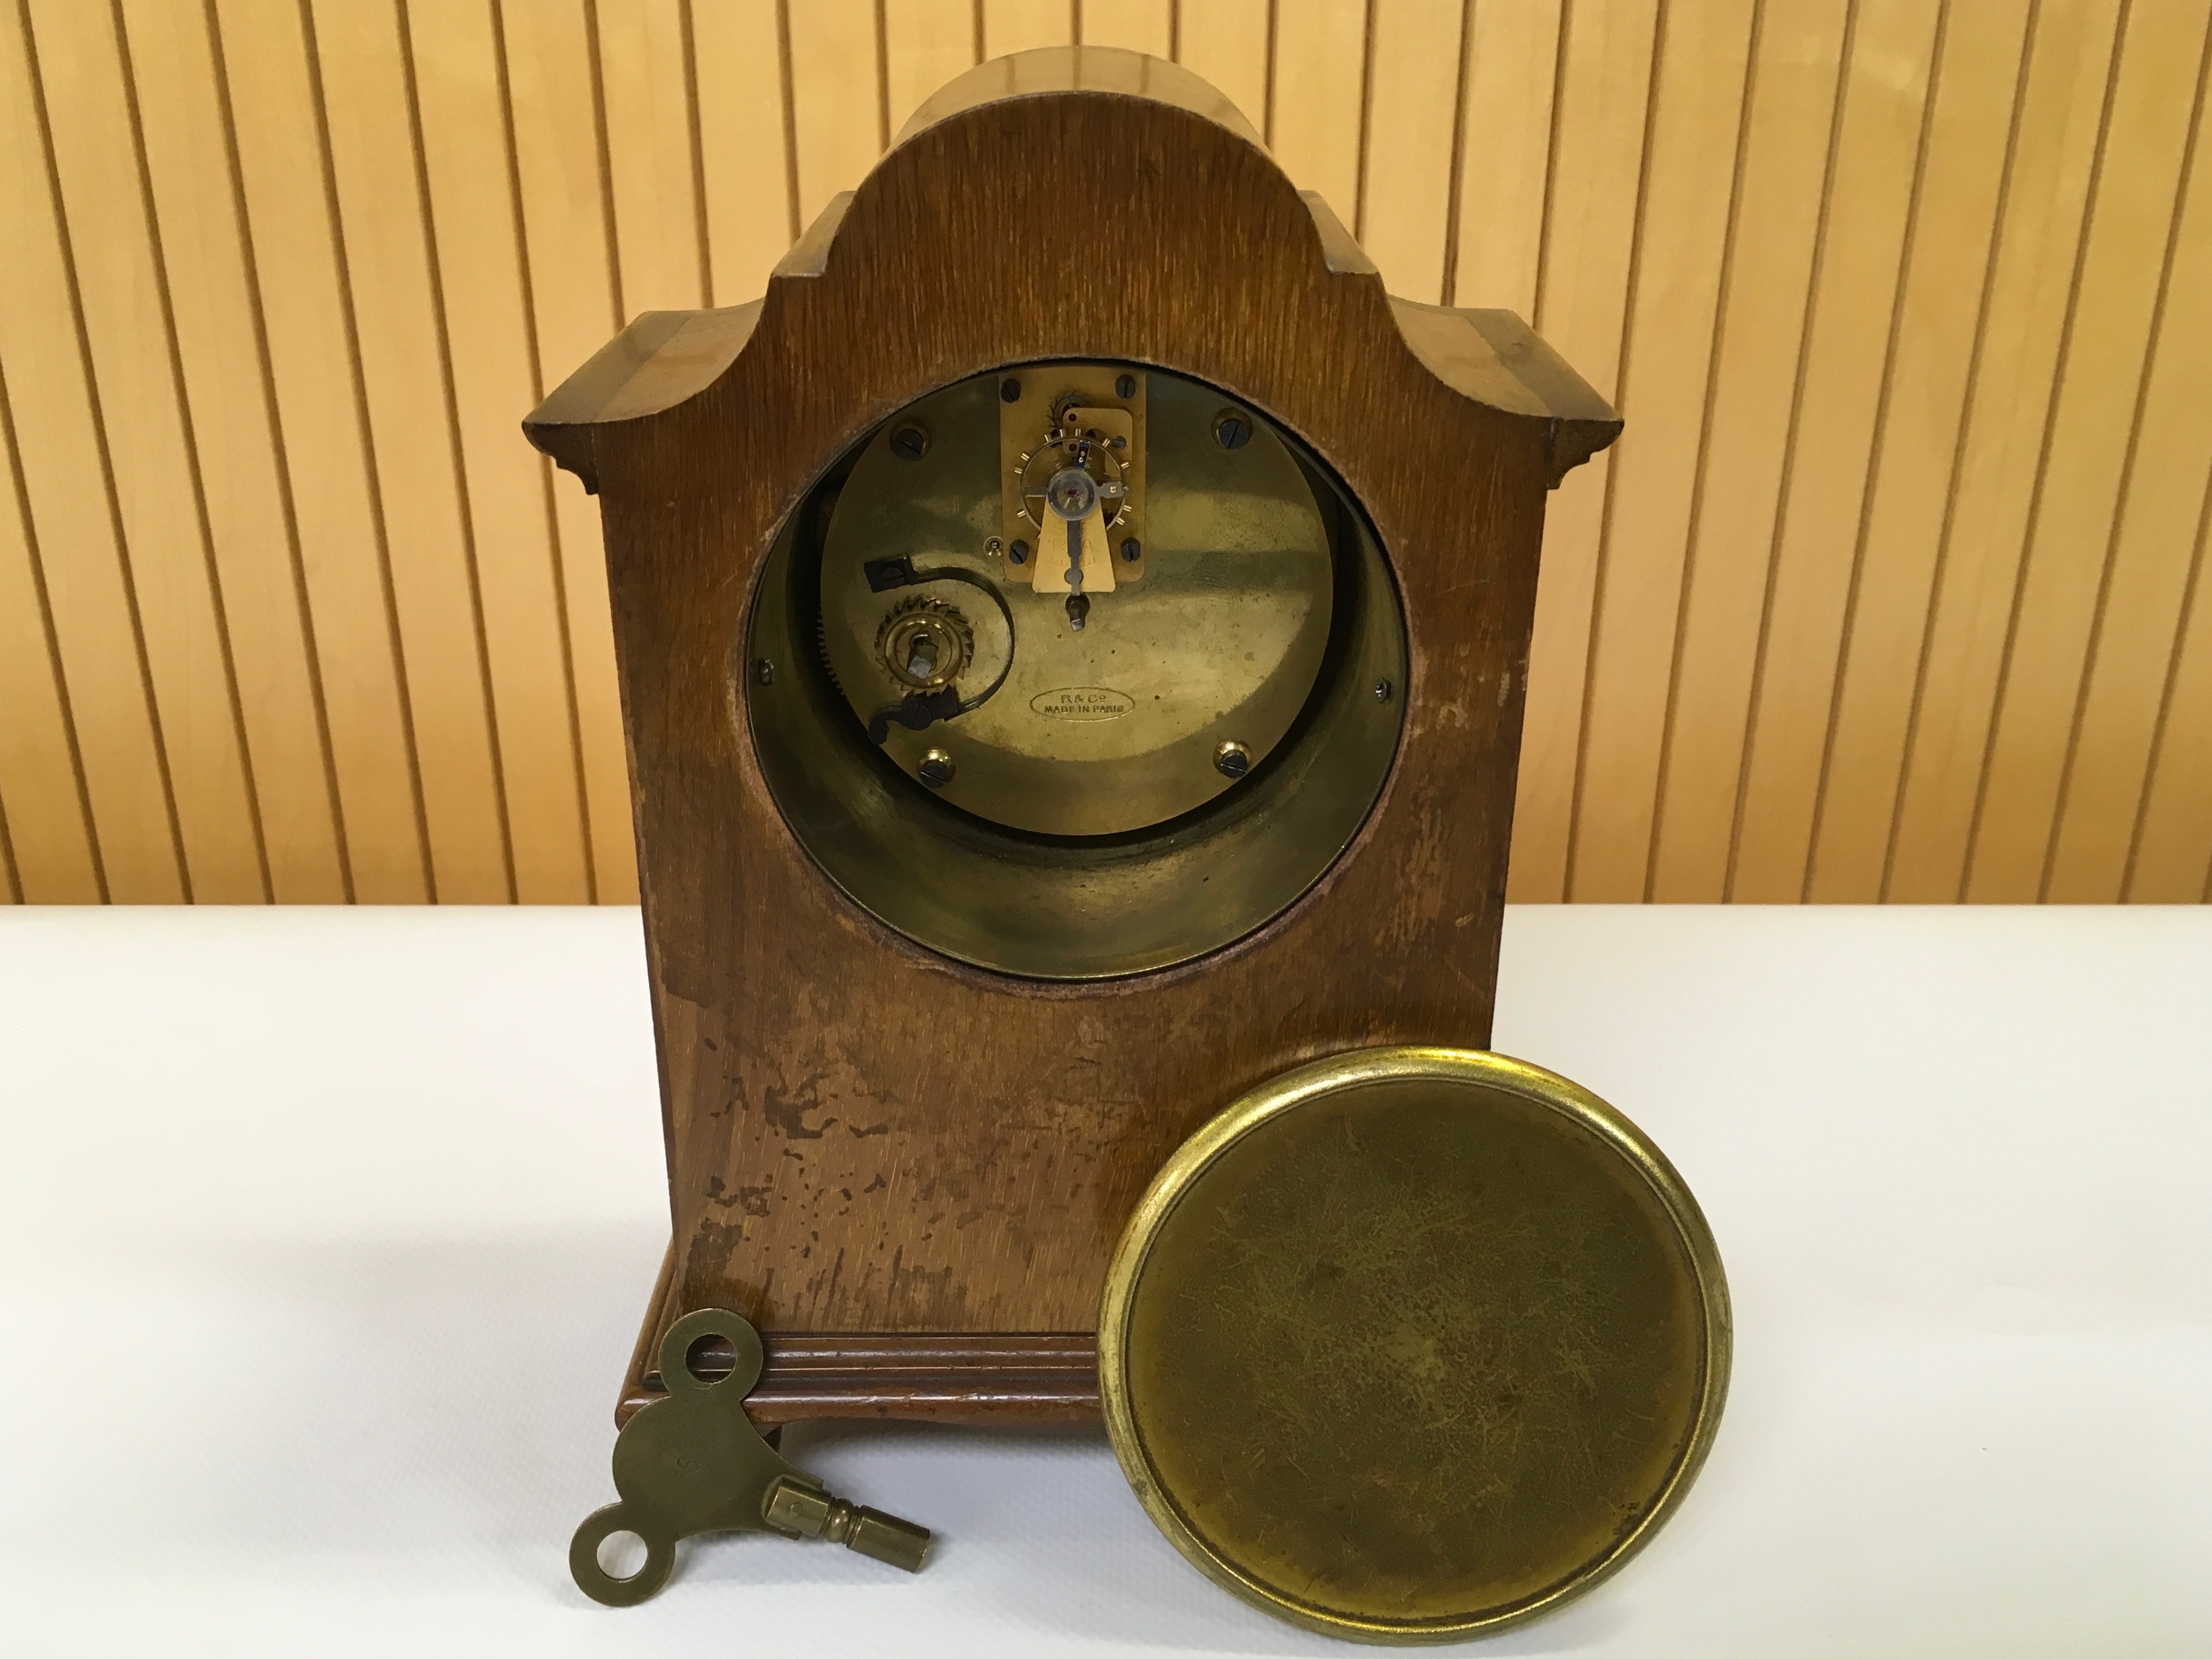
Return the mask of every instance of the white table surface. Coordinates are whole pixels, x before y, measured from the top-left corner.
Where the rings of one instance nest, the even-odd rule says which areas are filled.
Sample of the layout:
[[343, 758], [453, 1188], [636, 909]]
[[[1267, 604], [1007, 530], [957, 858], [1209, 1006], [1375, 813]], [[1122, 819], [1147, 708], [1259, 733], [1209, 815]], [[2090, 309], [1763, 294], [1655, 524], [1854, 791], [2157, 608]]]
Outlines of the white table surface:
[[[837, 1549], [744, 1535], [685, 1545], [670, 1588], [635, 1610], [594, 1607], [567, 1579], [566, 1540], [584, 1513], [610, 1498], [611, 1404], [665, 1237], [665, 1190], [635, 911], [0, 910], [0, 1653], [29, 1655], [1309, 1654], [1350, 1650], [1249, 1611], [1198, 1577], [1150, 1527], [1097, 1433], [802, 1426], [787, 1446], [843, 1492], [938, 1528], [931, 1565], [912, 1578]], [[1473, 1651], [1677, 1656], [2203, 1656], [2212, 1652], [2212, 911], [1717, 908], [1518, 908], [1508, 920], [1496, 1044], [1592, 1086], [1651, 1133], [1699, 1195], [1727, 1261], [1738, 1323], [1735, 1383], [1715, 1452], [1682, 1510], [1638, 1560], [1587, 1599]]]

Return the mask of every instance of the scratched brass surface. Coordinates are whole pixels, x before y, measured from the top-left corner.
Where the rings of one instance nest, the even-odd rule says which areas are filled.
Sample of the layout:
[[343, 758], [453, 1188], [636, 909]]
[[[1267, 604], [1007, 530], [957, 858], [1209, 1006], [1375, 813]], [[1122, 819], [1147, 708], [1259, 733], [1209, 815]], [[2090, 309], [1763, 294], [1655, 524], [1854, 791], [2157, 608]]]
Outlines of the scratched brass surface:
[[1177, 1153], [1139, 1208], [1110, 1271], [1101, 1322], [1101, 1383], [1117, 1455], [1146, 1508], [1188, 1558], [1226, 1588], [1297, 1623], [1366, 1641], [1453, 1640], [1530, 1617], [1597, 1581], [1639, 1546], [1681, 1496], [1709, 1444], [1724, 1395], [1730, 1338], [1725, 1285], [1709, 1232], [1680, 1178], [1627, 1120], [1565, 1079], [1495, 1054], [1401, 1048], [1361, 1052], [1291, 1072], [1225, 1111]]

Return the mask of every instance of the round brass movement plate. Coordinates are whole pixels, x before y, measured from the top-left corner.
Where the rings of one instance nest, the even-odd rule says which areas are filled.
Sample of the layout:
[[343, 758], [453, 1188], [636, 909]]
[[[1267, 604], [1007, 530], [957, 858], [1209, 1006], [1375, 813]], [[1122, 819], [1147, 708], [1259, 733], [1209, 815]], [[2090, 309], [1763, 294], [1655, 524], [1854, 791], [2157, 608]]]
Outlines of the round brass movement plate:
[[1411, 1644], [1484, 1634], [1551, 1608], [1618, 1568], [1679, 1503], [1707, 1451], [1725, 1396], [1731, 1334], [1724, 1279], [1708, 1228], [1679, 1176], [1635, 1126], [1585, 1090], [1541, 1069], [1488, 1053], [1396, 1047], [1354, 1053], [1292, 1070], [1234, 1103], [1181, 1147], [1142, 1200], [1110, 1266], [1099, 1328], [1102, 1395], [1117, 1457], [1144, 1506], [1181, 1552], [1225, 1589], [1296, 1624], [1358, 1640]]

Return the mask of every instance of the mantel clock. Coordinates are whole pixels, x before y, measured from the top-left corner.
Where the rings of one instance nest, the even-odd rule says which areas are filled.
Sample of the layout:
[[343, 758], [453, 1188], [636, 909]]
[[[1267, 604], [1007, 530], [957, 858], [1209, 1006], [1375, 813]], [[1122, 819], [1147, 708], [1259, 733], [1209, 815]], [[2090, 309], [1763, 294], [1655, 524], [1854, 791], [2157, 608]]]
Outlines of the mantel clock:
[[[933, 97], [856, 191], [835, 199], [749, 305], [641, 316], [529, 417], [529, 438], [600, 497], [631, 773], [674, 1232], [617, 1413], [661, 1409], [671, 1329], [719, 1309], [761, 1334], [747, 1412], [763, 1428], [811, 1416], [1097, 1421], [1103, 1410], [1132, 1481], [1180, 1547], [1230, 1587], [1304, 1622], [1380, 1639], [1437, 1639], [1528, 1612], [1623, 1556], [1695, 1472], [1726, 1376], [1726, 1304], [1705, 1226], [1663, 1159], [1601, 1103], [1486, 1051], [1546, 492], [1619, 432], [1615, 414], [1515, 315], [1396, 300], [1321, 198], [1296, 190], [1235, 108], [1189, 72], [1131, 52], [1070, 47], [988, 62]], [[1467, 1555], [1534, 1525], [1527, 1504], [1421, 1522], [1375, 1518], [1376, 1561], [1324, 1569], [1310, 1537], [1244, 1548], [1260, 1494], [1215, 1492], [1208, 1459], [1285, 1455], [1265, 1423], [1194, 1446], [1157, 1426], [1242, 1389], [1310, 1415], [1315, 1365], [1378, 1431], [1405, 1435], [1416, 1397], [1586, 1441], [1591, 1480], [1538, 1503], [1551, 1529], [1502, 1577]], [[1587, 1398], [1484, 1334], [1504, 1314], [1589, 1349]], [[1337, 1477], [1357, 1484], [1401, 1455], [1347, 1427]], [[1465, 1436], [1419, 1458], [1474, 1456]]]

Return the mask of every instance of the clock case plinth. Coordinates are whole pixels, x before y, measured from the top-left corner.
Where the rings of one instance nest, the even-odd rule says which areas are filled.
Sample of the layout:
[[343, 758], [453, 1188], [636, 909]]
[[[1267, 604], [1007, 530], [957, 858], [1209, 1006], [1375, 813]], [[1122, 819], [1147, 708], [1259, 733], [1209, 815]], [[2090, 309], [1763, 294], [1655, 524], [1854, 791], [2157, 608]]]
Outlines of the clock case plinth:
[[[1297, 191], [1227, 100], [1177, 66], [1118, 50], [1074, 47], [994, 59], [940, 90], [854, 193], [835, 198], [750, 304], [641, 316], [529, 416], [529, 439], [600, 497], [627, 735], [670, 1181], [673, 1244], [623, 1390], [622, 1419], [658, 1393], [648, 1360], [668, 1324], [697, 1307], [736, 1309], [764, 1334], [768, 1367], [748, 1406], [764, 1424], [817, 1416], [1096, 1419], [1096, 1312], [1112, 1248], [1146, 1185], [1188, 1134], [1240, 1094], [1301, 1062], [1371, 1044], [1487, 1046], [1546, 491], [1618, 434], [1614, 412], [1515, 316], [1398, 301], [1319, 197]], [[751, 746], [741, 654], [756, 579], [788, 516], [835, 461], [904, 404], [972, 374], [1052, 359], [1135, 362], [1207, 381], [1297, 434], [1364, 508], [1389, 562], [1408, 630], [1403, 732], [1381, 796], [1351, 847], [1303, 898], [1228, 949], [1158, 973], [1073, 984], [1019, 979], [965, 967], [915, 945], [850, 902], [809, 859], [779, 817]], [[1081, 234], [1042, 234], [1073, 199], [1086, 204]]]

